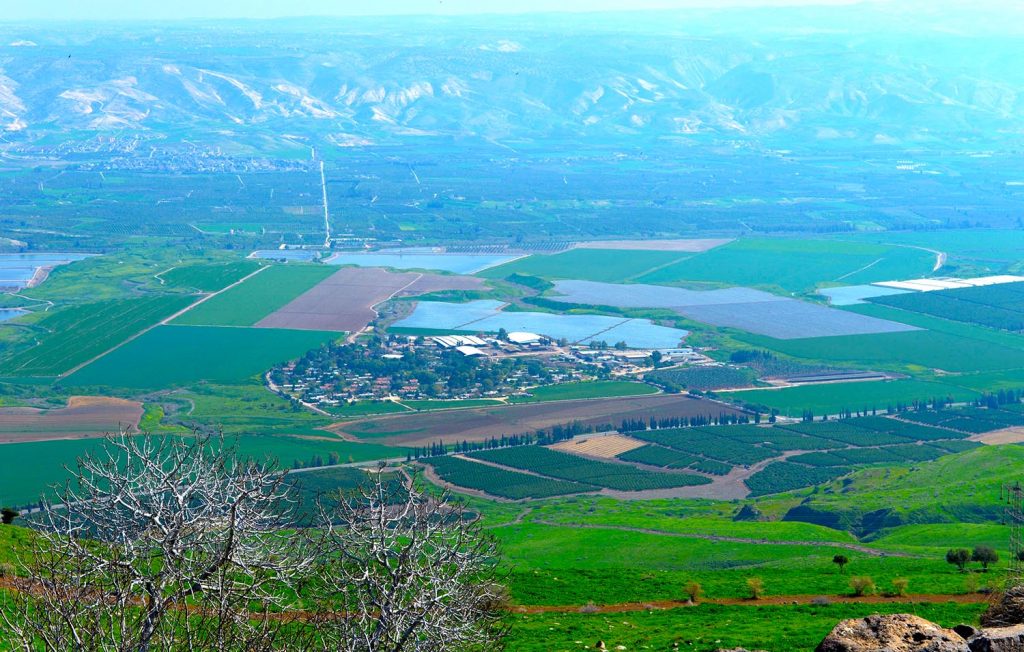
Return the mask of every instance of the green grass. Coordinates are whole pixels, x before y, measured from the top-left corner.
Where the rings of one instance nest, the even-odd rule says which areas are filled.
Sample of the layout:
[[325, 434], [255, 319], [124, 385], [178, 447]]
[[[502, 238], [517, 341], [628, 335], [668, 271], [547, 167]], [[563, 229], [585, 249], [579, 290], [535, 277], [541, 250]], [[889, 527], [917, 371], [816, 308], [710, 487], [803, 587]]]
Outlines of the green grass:
[[793, 292], [806, 291], [826, 282], [853, 284], [897, 278], [913, 278], [931, 272], [935, 255], [919, 250], [879, 245], [820, 240], [782, 239], [741, 239], [637, 277], [637, 283], [668, 284], [690, 281], [721, 283], [748, 286], [774, 286]]
[[738, 647], [793, 652], [811, 652], [840, 620], [863, 617], [875, 613], [912, 613], [950, 628], [962, 622], [976, 623], [984, 604], [959, 604], [955, 603], [921, 604], [908, 602], [883, 604], [835, 604], [820, 606], [723, 606], [706, 604], [693, 607], [627, 613], [593, 614], [568, 613], [527, 615], [515, 614], [509, 617], [511, 630], [507, 648], [519, 652], [575, 652], [594, 647], [599, 640], [605, 641], [608, 649], [648, 650], [671, 650], [676, 643], [683, 650], [702, 652]]
[[510, 399], [509, 403], [527, 403], [582, 399], [648, 395], [658, 393], [659, 389], [644, 383], [625, 381], [596, 381], [567, 383], [537, 387], [529, 390], [531, 396], [525, 397], [514, 397]]
[[1013, 445], [982, 446], [963, 453], [945, 456], [932, 461], [899, 467], [864, 469], [811, 494], [789, 517], [795, 519], [868, 534], [901, 525], [934, 523], [999, 523], [1003, 519], [1005, 504], [1000, 498], [1002, 485], [1018, 481], [1024, 473], [1024, 447]]
[[513, 274], [552, 279], [575, 279], [608, 282], [623, 282], [666, 265], [689, 258], [691, 253], [656, 251], [637, 251], [590, 249], [576, 249], [553, 255], [534, 255], [485, 270], [477, 275], [494, 279], [503, 279]]
[[797, 386], [780, 389], [753, 390], [727, 393], [721, 395], [745, 403], [776, 409], [784, 416], [800, 417], [804, 410], [811, 410], [815, 415], [836, 414], [843, 410], [877, 410], [882, 413], [890, 406], [895, 407], [900, 402], [908, 404], [916, 400], [951, 396], [958, 401], [970, 400], [978, 396], [977, 392], [944, 382], [936, 382], [907, 379], [891, 381], [874, 381]]
[[335, 338], [338, 334], [318, 331], [180, 326], [160, 326], [68, 377], [63, 383], [70, 387], [97, 386], [146, 389], [159, 389], [203, 382], [226, 384], [242, 383], [265, 371], [275, 364], [292, 359]]
[[48, 331], [40, 336], [38, 344], [7, 359], [0, 366], [0, 373], [13, 376], [54, 376], [64, 373], [91, 358], [101, 354], [195, 301], [194, 297], [183, 295], [158, 295], [138, 298], [110, 300], [70, 307], [49, 314], [38, 322], [37, 326]]
[[159, 275], [168, 287], [189, 288], [206, 292], [218, 291], [257, 270], [261, 266], [259, 262], [252, 260], [242, 260], [225, 263], [218, 263], [177, 266]]
[[273, 265], [239, 285], [207, 301], [175, 320], [175, 324], [188, 325], [232, 326], [251, 326], [334, 273], [337, 269], [322, 265], [287, 264], [283, 265]]
[[[924, 556], [874, 556], [824, 542], [806, 545], [782, 543], [745, 543], [624, 530], [607, 527], [582, 528], [524, 523], [490, 529], [500, 542], [507, 563], [513, 568], [510, 589], [514, 602], [524, 604], [584, 605], [591, 601], [600, 604], [685, 599], [685, 585], [692, 580], [701, 583], [708, 598], [743, 598], [749, 596], [746, 580], [757, 575], [765, 582], [765, 595], [849, 595], [849, 575], [868, 575], [885, 591], [896, 577], [908, 577], [912, 593], [960, 594], [965, 591], [965, 577], [945, 562], [944, 554], [929, 550]], [[837, 554], [844, 554], [851, 560], [846, 573], [840, 573], [831, 560]], [[981, 580], [998, 580], [1000, 573], [994, 572]]]

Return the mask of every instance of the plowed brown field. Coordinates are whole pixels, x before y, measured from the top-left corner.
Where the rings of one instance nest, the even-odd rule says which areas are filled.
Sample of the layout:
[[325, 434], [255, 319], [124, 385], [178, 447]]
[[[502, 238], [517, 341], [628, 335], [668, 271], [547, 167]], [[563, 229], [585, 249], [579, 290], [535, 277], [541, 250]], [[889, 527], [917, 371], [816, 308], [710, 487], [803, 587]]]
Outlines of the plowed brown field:
[[61, 439], [97, 437], [126, 428], [136, 429], [144, 410], [140, 402], [121, 399], [91, 396], [72, 396], [66, 407], [49, 409], [22, 407], [0, 408], [0, 443], [28, 442]]

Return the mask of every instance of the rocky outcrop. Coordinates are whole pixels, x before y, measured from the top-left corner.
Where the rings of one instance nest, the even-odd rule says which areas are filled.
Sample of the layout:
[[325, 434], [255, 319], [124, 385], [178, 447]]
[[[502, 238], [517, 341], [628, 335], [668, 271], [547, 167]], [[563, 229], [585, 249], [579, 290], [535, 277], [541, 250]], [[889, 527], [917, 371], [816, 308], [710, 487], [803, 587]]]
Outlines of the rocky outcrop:
[[914, 615], [904, 614], [889, 615], [874, 615], [859, 619], [842, 620], [817, 647], [815, 652], [970, 652], [967, 641], [953, 630], [944, 628]]
[[968, 640], [969, 649], [973, 652], [1024, 652], [1024, 625], [1020, 624], [1006, 627], [999, 627], [982, 629]]
[[982, 627], [1004, 627], [1024, 623], [1024, 586], [1010, 587], [997, 598], [992, 603], [980, 617]]
[[[1024, 652], [1024, 624], [978, 629], [968, 625], [959, 625], [952, 629], [946, 629], [914, 615], [904, 614], [889, 615], [874, 615], [859, 619], [841, 621], [818, 646], [815, 652]], [[1024, 590], [1016, 599], [1024, 599]]]

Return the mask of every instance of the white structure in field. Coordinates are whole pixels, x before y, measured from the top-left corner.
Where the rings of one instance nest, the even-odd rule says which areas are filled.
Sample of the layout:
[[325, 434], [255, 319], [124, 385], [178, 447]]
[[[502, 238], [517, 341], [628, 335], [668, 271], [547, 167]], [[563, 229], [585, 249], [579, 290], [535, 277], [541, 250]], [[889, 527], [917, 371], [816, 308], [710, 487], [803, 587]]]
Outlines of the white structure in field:
[[473, 336], [450, 335], [448, 336], [437, 336], [430, 338], [433, 341], [444, 348], [455, 348], [465, 346], [477, 347], [487, 345], [483, 339]]
[[487, 354], [480, 349], [473, 346], [459, 346], [455, 348], [458, 352], [467, 357], [485, 356]]

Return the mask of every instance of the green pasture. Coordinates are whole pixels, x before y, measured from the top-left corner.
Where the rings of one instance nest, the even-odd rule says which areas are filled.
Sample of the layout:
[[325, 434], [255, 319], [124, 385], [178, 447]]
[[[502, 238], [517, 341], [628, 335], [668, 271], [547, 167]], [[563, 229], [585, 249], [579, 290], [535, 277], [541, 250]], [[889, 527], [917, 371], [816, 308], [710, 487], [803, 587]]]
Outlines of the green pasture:
[[880, 232], [837, 235], [837, 240], [882, 244], [897, 244], [934, 249], [948, 253], [948, 264], [955, 266], [967, 265], [996, 272], [1003, 271], [1005, 265], [1020, 262], [1023, 258], [1021, 253], [1024, 249], [1024, 231], [1017, 229], [973, 229], [953, 229], [930, 231]]
[[[490, 529], [501, 544], [505, 561], [512, 567], [510, 589], [513, 601], [520, 604], [578, 605], [686, 599], [685, 585], [693, 580], [701, 584], [708, 598], [748, 598], [747, 579], [759, 576], [764, 582], [765, 596], [804, 595], [850, 595], [849, 578], [852, 574], [870, 576], [882, 591], [891, 590], [893, 578], [908, 578], [910, 593], [960, 594], [966, 592], [965, 575], [945, 561], [944, 552], [930, 549], [914, 556], [872, 555], [823, 542], [810, 544], [715, 541], [697, 537], [630, 531], [600, 526], [586, 528], [523, 523]], [[836, 554], [845, 555], [851, 561], [843, 573], [832, 561]], [[995, 569], [988, 574], [976, 573], [983, 580], [998, 581], [1002, 573]]]
[[595, 647], [598, 641], [604, 641], [608, 650], [665, 650], [678, 649], [705, 652], [742, 646], [747, 649], [795, 652], [811, 652], [840, 620], [863, 617], [875, 613], [911, 613], [948, 627], [963, 623], [976, 623], [985, 604], [927, 603], [902, 602], [882, 604], [840, 604], [787, 606], [723, 605], [708, 604], [664, 610], [649, 610], [625, 613], [593, 614], [579, 613], [511, 614], [508, 621], [511, 627], [508, 649], [520, 652], [574, 652]]
[[239, 285], [201, 304], [175, 320], [174, 324], [214, 326], [250, 326], [285, 305], [335, 272], [338, 268], [322, 265], [289, 264], [285, 265], [273, 265]]
[[292, 359], [335, 338], [337, 334], [328, 332], [224, 327], [172, 326], [158, 327], [69, 376], [63, 383], [70, 387], [98, 386], [143, 389], [160, 389], [199, 383], [235, 384], [245, 382], [276, 364]]

